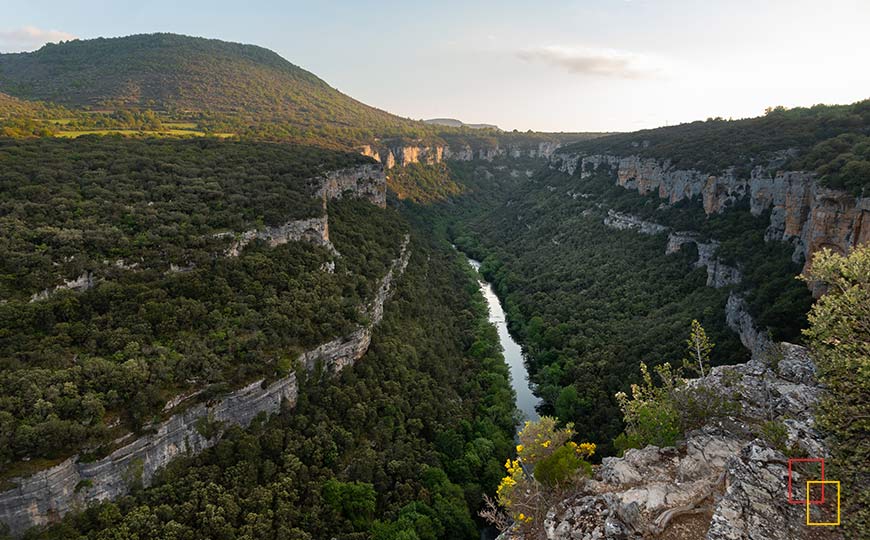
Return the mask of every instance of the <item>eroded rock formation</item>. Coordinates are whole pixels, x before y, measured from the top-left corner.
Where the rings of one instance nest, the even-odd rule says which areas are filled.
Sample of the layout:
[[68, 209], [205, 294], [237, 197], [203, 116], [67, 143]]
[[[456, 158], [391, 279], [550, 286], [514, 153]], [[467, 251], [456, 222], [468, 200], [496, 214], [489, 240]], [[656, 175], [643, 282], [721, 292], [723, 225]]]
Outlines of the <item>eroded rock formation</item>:
[[[157, 471], [179, 455], [194, 455], [215, 444], [225, 428], [231, 425], [247, 426], [259, 413], [270, 415], [279, 412], [282, 402], [294, 405], [297, 395], [296, 373], [272, 382], [260, 379], [240, 389], [208, 402], [187, 405], [198, 393], [189, 393], [171, 401], [173, 405], [164, 410], [171, 413], [173, 408], [185, 409], [169, 416], [165, 421], [150, 427], [150, 434], [135, 438], [129, 435], [115, 442], [123, 445], [97, 461], [82, 461], [78, 455], [70, 457], [59, 464], [30, 476], [11, 479], [17, 487], [0, 493], [0, 521], [8, 526], [12, 534], [19, 534], [29, 527], [55, 522], [70, 511], [82, 509], [90, 503], [125, 495], [133, 484], [150, 485]], [[395, 280], [404, 272], [410, 258], [409, 237], [405, 236], [400, 253], [380, 282], [375, 295], [365, 311], [370, 322], [347, 336], [331, 341], [302, 354], [299, 361], [307, 370], [321, 365], [329, 372], [337, 372], [361, 358], [368, 349], [374, 326], [382, 320], [385, 304], [392, 291]]]
[[[806, 350], [799, 346], [783, 343], [741, 365], [715, 367], [707, 377], [689, 382], [692, 387], [702, 387], [735, 400], [743, 406], [738, 415], [713, 422], [688, 434], [677, 447], [661, 448], [653, 446], [627, 451], [622, 458], [606, 458], [591, 480], [587, 481], [573, 494], [551, 509], [544, 524], [548, 540], [587, 538], [610, 539], [634, 539], [666, 537], [668, 529], [676, 527], [673, 538], [720, 540], [789, 540], [807, 538], [815, 532], [805, 527], [805, 506], [789, 504], [787, 498], [787, 459], [791, 456], [783, 452], [786, 448], [815, 457], [826, 457], [827, 449], [813, 423], [812, 408], [822, 392], [815, 380], [815, 367]], [[760, 426], [772, 421], [786, 426], [787, 440], [776, 447], [759, 436]], [[795, 482], [807, 480], [795, 471]]]
[[234, 240], [225, 252], [226, 256], [233, 257], [239, 256], [246, 245], [256, 240], [266, 241], [272, 247], [285, 244], [291, 241], [304, 241], [325, 247], [335, 255], [337, 252], [329, 239], [328, 217], [325, 213], [323, 216], [299, 220], [293, 220], [279, 226], [246, 231], [237, 235], [230, 233], [220, 233], [215, 236], [232, 236]]
[[30, 302], [33, 302], [46, 299], [56, 292], [62, 290], [85, 291], [95, 286], [97, 280], [92, 272], [86, 271], [76, 278], [69, 280], [64, 280], [63, 284], [50, 288], [44, 290], [38, 293], [34, 293], [30, 298]]
[[794, 261], [810, 261], [813, 253], [825, 247], [844, 254], [857, 245], [870, 242], [870, 197], [854, 197], [847, 192], [825, 188], [818, 184], [813, 173], [802, 171], [774, 171], [774, 165], [780, 165], [782, 160], [752, 169], [748, 178], [739, 176], [732, 166], [716, 176], [694, 170], [677, 169], [668, 161], [636, 156], [588, 155], [557, 153], [551, 159], [550, 167], [572, 175], [579, 169], [581, 179], [586, 179], [601, 168], [614, 175], [619, 186], [646, 194], [655, 194], [672, 204], [685, 199], [700, 199], [707, 214], [718, 213], [748, 197], [751, 211], [755, 216], [770, 210], [770, 223], [766, 233], [766, 239], [790, 241], [795, 245]]
[[448, 160], [459, 161], [471, 161], [476, 159], [490, 161], [502, 157], [517, 159], [525, 157], [534, 158], [549, 159], [562, 144], [555, 141], [543, 141], [536, 144], [517, 144], [501, 145], [497, 143], [493, 146], [474, 148], [468, 144], [459, 146], [388, 143], [376, 145], [365, 145], [360, 148], [360, 153], [373, 158], [380, 162], [386, 170], [396, 166], [405, 166], [416, 163], [432, 165]]
[[[705, 267], [707, 271], [707, 286], [718, 288], [739, 284], [742, 280], [742, 274], [739, 268], [727, 264], [715, 255], [720, 244], [717, 240], [702, 242], [696, 233], [682, 231], [684, 232], [670, 232], [666, 247], [665, 254], [671, 254], [679, 252], [685, 244], [696, 244], [698, 252], [698, 258], [694, 264], [696, 268]], [[633, 215], [617, 212], [610, 209], [603, 221], [604, 225], [619, 230], [634, 230], [640, 233], [651, 235], [661, 234], [671, 231], [669, 227], [642, 219]]]
[[654, 235], [663, 233], [669, 231], [668, 227], [641, 219], [633, 215], [617, 212], [611, 209], [608, 213], [603, 222], [607, 226], [619, 230], [628, 230], [632, 229], [644, 234]]

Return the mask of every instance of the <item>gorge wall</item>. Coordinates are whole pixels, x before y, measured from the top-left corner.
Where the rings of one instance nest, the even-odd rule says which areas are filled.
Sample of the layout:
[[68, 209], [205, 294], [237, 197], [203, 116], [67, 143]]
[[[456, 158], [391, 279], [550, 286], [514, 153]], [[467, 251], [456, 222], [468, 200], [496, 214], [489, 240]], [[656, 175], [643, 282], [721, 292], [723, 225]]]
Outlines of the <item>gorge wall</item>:
[[[246, 426], [259, 414], [271, 415], [280, 411], [282, 403], [294, 404], [298, 393], [296, 373], [273, 381], [261, 379], [220, 397], [198, 402], [194, 399], [201, 392], [194, 392], [172, 398], [164, 409], [166, 420], [143, 429], [146, 434], [136, 438], [131, 432], [115, 441], [116, 449], [106, 456], [91, 462], [77, 454], [54, 466], [31, 475], [10, 480], [16, 487], [0, 493], [0, 523], [6, 524], [13, 535], [21, 534], [26, 528], [58, 521], [67, 513], [85, 508], [88, 504], [124, 495], [135, 484], [150, 485], [157, 471], [177, 457], [194, 455], [217, 443], [226, 427], [233, 425]], [[307, 371], [322, 366], [327, 372], [334, 373], [359, 360], [368, 349], [374, 327], [382, 320], [385, 304], [394, 289], [395, 280], [403, 274], [410, 257], [409, 239], [407, 235], [401, 244], [400, 253], [379, 283], [373, 299], [362, 309], [370, 322], [346, 336], [342, 336], [303, 353], [298, 359], [298, 365]], [[359, 193], [376, 204], [385, 204], [385, 179], [381, 165], [367, 165], [362, 169], [328, 175], [321, 194], [328, 199]], [[326, 233], [324, 216], [313, 220], [322, 220]]]
[[676, 169], [669, 161], [637, 156], [593, 155], [565, 154], [553, 154], [550, 167], [572, 175], [579, 170], [580, 179], [584, 179], [603, 169], [615, 175], [617, 184], [627, 189], [635, 190], [642, 194], [655, 194], [673, 204], [685, 199], [700, 199], [707, 214], [717, 213], [748, 197], [752, 215], [759, 215], [770, 209], [770, 221], [765, 237], [769, 240], [789, 241], [795, 245], [793, 260], [809, 262], [816, 251], [826, 247], [844, 255], [857, 245], [870, 242], [870, 197], [855, 197], [844, 191], [829, 189], [819, 185], [813, 173], [801, 171], [770, 171], [776, 163], [768, 167], [756, 166], [747, 178], [739, 176], [733, 167], [716, 176], [695, 170]]
[[[619, 230], [633, 230], [641, 234], [654, 235], [669, 233], [665, 250], [666, 255], [677, 253], [686, 245], [693, 244], [697, 247], [698, 257], [694, 264], [695, 268], [705, 267], [707, 273], [706, 287], [721, 288], [740, 284], [743, 278], [740, 268], [726, 264], [715, 254], [720, 244], [717, 240], [702, 242], [698, 234], [690, 231], [672, 231], [669, 227], [642, 219], [632, 215], [618, 212], [610, 209], [602, 222], [608, 227]], [[754, 355], [762, 354], [772, 345], [766, 333], [757, 328], [744, 299], [738, 292], [730, 291], [725, 310], [726, 323], [739, 337], [744, 347]]]
[[504, 157], [516, 159], [525, 157], [530, 158], [550, 159], [562, 144], [554, 141], [543, 141], [536, 144], [511, 144], [505, 145], [497, 144], [490, 146], [475, 148], [468, 144], [458, 146], [438, 145], [391, 144], [375, 145], [365, 145], [359, 150], [362, 154], [377, 159], [387, 170], [397, 165], [404, 166], [416, 163], [433, 165], [445, 161], [471, 161], [476, 159], [488, 161], [492, 161], [497, 158]]

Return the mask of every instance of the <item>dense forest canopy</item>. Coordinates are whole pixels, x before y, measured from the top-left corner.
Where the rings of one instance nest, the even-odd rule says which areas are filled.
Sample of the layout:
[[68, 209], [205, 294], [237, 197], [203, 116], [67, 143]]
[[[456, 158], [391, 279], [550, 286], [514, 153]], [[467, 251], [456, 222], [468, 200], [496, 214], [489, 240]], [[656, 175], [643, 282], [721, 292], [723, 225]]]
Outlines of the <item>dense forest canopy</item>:
[[30, 294], [118, 261], [146, 268], [166, 269], [171, 265], [202, 264], [230, 243], [231, 238], [214, 236], [220, 232], [238, 233], [254, 228], [279, 225], [290, 220], [319, 215], [322, 211], [311, 178], [331, 170], [371, 161], [360, 155], [282, 144], [223, 143], [213, 140], [125, 140], [121, 138], [86, 137], [74, 140], [44, 139], [28, 141], [0, 140], [0, 232], [4, 252], [0, 268], [0, 298]]
[[31, 530], [25, 537], [34, 539], [175, 538], [204, 539], [223, 538], [385, 540], [413, 539], [474, 540], [481, 536], [473, 519], [485, 493], [492, 493], [499, 480], [504, 458], [512, 452], [515, 414], [508, 370], [501, 355], [496, 330], [486, 322], [486, 305], [464, 261], [446, 244], [415, 235], [411, 260], [365, 357], [335, 378], [302, 380], [298, 405], [267, 422], [257, 421], [248, 430], [231, 429], [217, 446], [192, 459], [179, 459], [164, 470], [154, 486], [68, 516], [63, 522], [46, 530]]
[[870, 161], [865, 144], [860, 145], [870, 133], [870, 99], [848, 105], [820, 105], [787, 109], [780, 107], [770, 109], [764, 116], [738, 120], [713, 119], [592, 139], [567, 146], [563, 151], [589, 154], [608, 153], [619, 155], [637, 155], [670, 161], [675, 168], [694, 169], [717, 175], [730, 166], [737, 167], [739, 173], [748, 176], [748, 171], [758, 165], [765, 167], [774, 162], [776, 166], [811, 170], [819, 173], [823, 183], [832, 187], [851, 189], [857, 194], [870, 185]]
[[[369, 161], [361, 156], [287, 145], [100, 138], [1, 142], [2, 170], [2, 264], [3, 300], [0, 304], [0, 468], [24, 457], [58, 458], [81, 444], [96, 445], [112, 434], [107, 427], [115, 417], [134, 430], [152, 419], [169, 397], [187, 387], [211, 385], [216, 392], [258, 375], [284, 374], [301, 351], [348, 332], [364, 321], [358, 307], [369, 301], [378, 281], [396, 257], [406, 228], [393, 213], [362, 201], [334, 202], [329, 209], [331, 241], [344, 256], [337, 257], [324, 247], [294, 241], [274, 248], [255, 241], [237, 257], [223, 256], [230, 239], [213, 236], [218, 230], [235, 232], [319, 214], [324, 210], [307, 179], [327, 169]], [[97, 286], [83, 292], [59, 291], [32, 302], [32, 293], [83, 272], [96, 276]], [[334, 272], [325, 271], [325, 263], [335, 263]]]

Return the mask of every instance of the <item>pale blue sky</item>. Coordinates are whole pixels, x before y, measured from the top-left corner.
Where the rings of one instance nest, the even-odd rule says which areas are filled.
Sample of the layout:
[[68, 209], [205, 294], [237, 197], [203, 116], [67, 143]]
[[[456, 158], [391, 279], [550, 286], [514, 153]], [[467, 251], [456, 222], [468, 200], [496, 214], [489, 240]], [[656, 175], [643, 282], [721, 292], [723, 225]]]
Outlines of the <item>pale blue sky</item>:
[[468, 122], [494, 123], [506, 129], [565, 130], [631, 130], [714, 116], [741, 117], [759, 115], [766, 106], [850, 102], [870, 97], [870, 37], [870, 0], [666, 0], [410, 1], [196, 1], [190, 0], [86, 1], [0, 0], [0, 51], [33, 50], [45, 42], [69, 35], [85, 38], [165, 31], [257, 44], [272, 49], [358, 100], [411, 118], [456, 117]]

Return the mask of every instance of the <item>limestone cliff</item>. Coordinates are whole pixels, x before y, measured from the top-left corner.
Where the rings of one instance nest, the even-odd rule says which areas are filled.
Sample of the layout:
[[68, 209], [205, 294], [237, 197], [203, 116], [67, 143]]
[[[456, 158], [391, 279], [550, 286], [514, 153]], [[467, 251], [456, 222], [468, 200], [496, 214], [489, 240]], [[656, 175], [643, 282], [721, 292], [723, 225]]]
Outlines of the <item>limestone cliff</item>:
[[316, 191], [317, 196], [321, 197], [325, 201], [339, 199], [348, 194], [358, 198], [364, 199], [382, 208], [386, 208], [386, 180], [383, 164], [367, 164], [354, 167], [331, 171], [309, 180], [317, 186]]
[[[687, 433], [684, 441], [675, 447], [661, 448], [653, 446], [627, 451], [622, 458], [605, 458], [591, 479], [549, 511], [544, 526], [547, 538], [553, 540], [582, 538], [621, 539], [669, 538], [719, 540], [780, 540], [836, 538], [836, 532], [815, 530], [805, 526], [805, 507], [788, 503], [786, 463], [792, 452], [800, 452], [813, 457], [826, 457], [828, 453], [824, 440], [814, 427], [812, 410], [822, 391], [815, 379], [815, 367], [807, 351], [796, 345], [783, 343], [741, 365], [716, 367], [706, 378], [689, 381], [690, 387], [699, 387], [731, 397], [743, 405], [739, 414], [709, 423], [700, 429]], [[760, 426], [770, 422], [783, 426], [786, 440], [774, 445], [760, 436]], [[801, 485], [807, 478], [795, 471], [794, 480]]]
[[543, 141], [536, 144], [515, 144], [486, 146], [475, 148], [468, 144], [459, 146], [439, 145], [427, 145], [388, 143], [373, 145], [366, 145], [360, 148], [360, 153], [373, 158], [380, 162], [386, 170], [396, 166], [405, 166], [416, 163], [431, 165], [451, 160], [456, 161], [471, 161], [476, 159], [488, 161], [503, 157], [517, 159], [526, 157], [531, 158], [549, 159], [562, 144], [554, 141]]
[[[279, 411], [283, 402], [293, 406], [297, 396], [296, 373], [272, 382], [260, 379], [221, 397], [183, 407], [199, 393], [191, 393], [172, 400], [165, 410], [171, 413], [174, 408], [185, 409], [169, 416], [166, 420], [149, 428], [147, 434], [126, 442], [132, 435], [117, 440], [124, 445], [97, 461], [85, 461], [76, 455], [55, 466], [28, 477], [11, 479], [17, 487], [0, 493], [0, 522], [5, 523], [13, 534], [19, 534], [29, 527], [54, 522], [70, 511], [79, 510], [94, 502], [115, 498], [128, 492], [132, 484], [141, 482], [145, 486], [150, 485], [156, 472], [177, 456], [194, 455], [215, 444], [225, 428], [231, 425], [247, 426], [259, 414], [271, 415]], [[380, 281], [375, 296], [364, 310], [369, 322], [349, 335], [321, 345], [301, 355], [297, 364], [309, 371], [319, 365], [329, 372], [337, 372], [361, 358], [369, 347], [373, 329], [382, 319], [385, 305], [393, 289], [394, 282], [404, 272], [410, 257], [409, 239], [406, 235], [401, 247], [400, 254]]]
[[557, 154], [551, 158], [550, 167], [572, 175], [579, 169], [581, 179], [586, 179], [600, 169], [614, 175], [617, 184], [627, 189], [637, 190], [640, 194], [655, 194], [672, 204], [685, 199], [701, 200], [706, 214], [717, 213], [748, 197], [751, 211], [756, 216], [770, 209], [770, 221], [766, 236], [768, 240], [790, 241], [795, 245], [794, 260], [810, 261], [813, 253], [825, 247], [844, 254], [859, 244], [870, 242], [870, 197], [854, 197], [843, 191], [829, 189], [819, 185], [813, 173], [802, 171], [776, 171], [769, 166], [756, 166], [747, 177], [741, 177], [732, 166], [716, 176], [694, 170], [683, 170], [674, 168], [669, 161], [635, 156]]
[[244, 247], [254, 240], [260, 240], [265, 241], [272, 247], [285, 244], [291, 241], [304, 241], [325, 247], [336, 255], [337, 252], [329, 240], [328, 215], [323, 216], [299, 220], [294, 220], [275, 227], [268, 227], [261, 229], [254, 229], [235, 235], [231, 233], [220, 233], [215, 236], [230, 236], [235, 238], [225, 252], [226, 256], [233, 257], [239, 256]]

